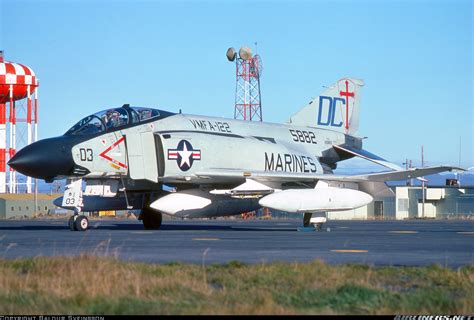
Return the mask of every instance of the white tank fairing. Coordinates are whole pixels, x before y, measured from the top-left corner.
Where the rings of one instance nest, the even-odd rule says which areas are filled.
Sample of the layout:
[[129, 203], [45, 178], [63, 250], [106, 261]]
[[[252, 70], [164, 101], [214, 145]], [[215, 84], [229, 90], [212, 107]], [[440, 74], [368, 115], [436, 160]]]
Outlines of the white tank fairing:
[[192, 189], [166, 195], [151, 203], [150, 208], [169, 215], [178, 217], [197, 218], [234, 215], [255, 210], [260, 208], [257, 200], [253, 199], [234, 199], [226, 196], [214, 195], [204, 190]]
[[259, 202], [261, 206], [283, 211], [296, 213], [303, 212], [339, 211], [358, 208], [368, 204], [373, 200], [372, 196], [364, 192], [356, 190], [330, 187], [325, 188], [307, 189], [290, 189], [268, 195], [262, 198]]

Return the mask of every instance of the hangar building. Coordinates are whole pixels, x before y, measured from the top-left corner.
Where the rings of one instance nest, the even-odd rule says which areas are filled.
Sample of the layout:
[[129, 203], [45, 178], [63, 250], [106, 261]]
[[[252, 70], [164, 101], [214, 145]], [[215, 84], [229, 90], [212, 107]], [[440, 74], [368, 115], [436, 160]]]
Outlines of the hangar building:
[[[0, 194], [0, 219], [8, 219], [14, 217], [18, 217], [27, 216], [31, 217], [34, 216], [35, 207], [34, 194], [30, 193], [28, 194]], [[54, 194], [44, 194], [38, 193], [37, 198], [37, 203], [38, 207], [36, 211], [38, 214], [42, 214], [55, 213], [56, 207], [52, 201], [62, 195]]]
[[448, 186], [444, 187], [432, 187], [426, 188], [426, 192], [423, 216], [423, 199], [421, 187], [403, 186], [392, 187], [395, 196], [374, 198], [374, 201], [368, 205], [357, 209], [328, 213], [328, 218], [333, 220], [362, 219], [394, 219], [399, 220], [421, 218], [435, 218], [474, 217], [474, 188], [461, 188]]

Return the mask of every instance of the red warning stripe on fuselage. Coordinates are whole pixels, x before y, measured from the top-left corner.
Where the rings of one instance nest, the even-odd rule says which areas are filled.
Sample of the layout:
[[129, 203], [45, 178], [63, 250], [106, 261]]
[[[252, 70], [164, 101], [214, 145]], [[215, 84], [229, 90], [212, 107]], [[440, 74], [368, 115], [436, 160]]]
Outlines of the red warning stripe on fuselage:
[[124, 141], [124, 136], [123, 136], [105, 150], [101, 153], [100, 152], [99, 156], [125, 169], [129, 168], [126, 165], [119, 161], [108, 156], [107, 153]]

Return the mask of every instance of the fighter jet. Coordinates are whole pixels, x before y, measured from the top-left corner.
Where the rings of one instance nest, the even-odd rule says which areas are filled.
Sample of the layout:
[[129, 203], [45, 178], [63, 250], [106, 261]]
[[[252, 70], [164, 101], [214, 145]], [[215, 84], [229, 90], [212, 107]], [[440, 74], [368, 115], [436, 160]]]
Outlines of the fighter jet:
[[[162, 223], [162, 214], [186, 218], [198, 218], [237, 215], [264, 207], [294, 213], [303, 213], [303, 225], [320, 227], [326, 220], [323, 213], [357, 208], [369, 204], [377, 193], [387, 189], [385, 182], [419, 177], [458, 168], [443, 166], [405, 170], [363, 149], [363, 138], [357, 136], [359, 123], [360, 93], [364, 81], [351, 78], [342, 78], [325, 90], [282, 124], [255, 122], [169, 112], [162, 110], [126, 105], [92, 114], [82, 119], [61, 136], [37, 141], [20, 150], [9, 162], [10, 167], [23, 174], [50, 182], [57, 179], [68, 179], [65, 193], [55, 203], [74, 212], [68, 222], [72, 231], [85, 231], [89, 225], [88, 218], [81, 213], [92, 211], [138, 209], [145, 229], [159, 229]], [[337, 175], [333, 173], [339, 162], [353, 157], [360, 157], [390, 169], [386, 172], [357, 175]]]

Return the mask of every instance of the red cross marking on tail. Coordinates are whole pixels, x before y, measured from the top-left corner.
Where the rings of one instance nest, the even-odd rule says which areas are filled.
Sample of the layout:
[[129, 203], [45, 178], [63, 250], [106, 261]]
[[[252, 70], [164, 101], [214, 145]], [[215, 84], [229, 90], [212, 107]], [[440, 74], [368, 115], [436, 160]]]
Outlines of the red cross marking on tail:
[[348, 80], [345, 80], [346, 89], [345, 93], [344, 91], [340, 91], [340, 96], [345, 96], [346, 98], [346, 123], [345, 127], [347, 131], [349, 127], [348, 120], [348, 111], [349, 107], [348, 100], [349, 102], [349, 97], [353, 97], [353, 99], [355, 95], [354, 92], [349, 92], [348, 83], [349, 83]]

